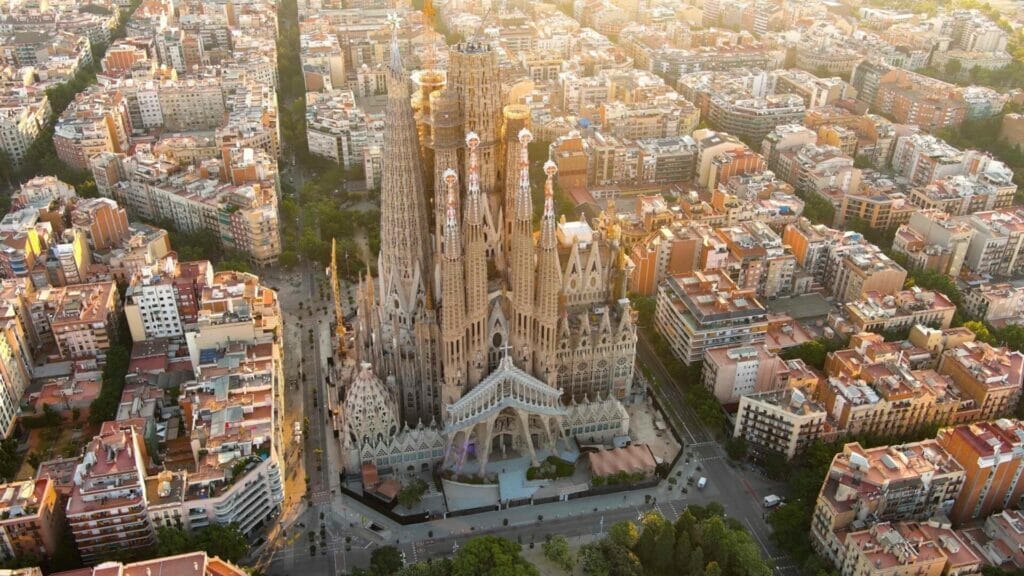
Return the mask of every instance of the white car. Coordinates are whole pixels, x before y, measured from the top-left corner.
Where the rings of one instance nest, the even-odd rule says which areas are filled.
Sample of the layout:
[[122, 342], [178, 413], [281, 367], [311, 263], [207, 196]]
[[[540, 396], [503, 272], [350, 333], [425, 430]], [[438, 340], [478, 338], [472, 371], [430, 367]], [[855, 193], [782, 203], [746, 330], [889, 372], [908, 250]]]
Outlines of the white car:
[[707, 482], [707, 481], [706, 477], [700, 477], [697, 482], [697, 487], [698, 489], [702, 489], [706, 486]]

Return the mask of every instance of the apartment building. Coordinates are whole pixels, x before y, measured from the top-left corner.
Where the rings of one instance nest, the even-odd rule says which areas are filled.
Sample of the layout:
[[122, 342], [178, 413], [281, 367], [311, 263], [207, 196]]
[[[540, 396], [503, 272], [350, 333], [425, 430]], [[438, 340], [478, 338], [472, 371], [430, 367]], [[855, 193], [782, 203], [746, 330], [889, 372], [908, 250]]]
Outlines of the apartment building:
[[33, 309], [42, 308], [45, 326], [37, 326], [37, 333], [50, 333], [62, 359], [94, 358], [101, 364], [105, 363], [106, 353], [116, 336], [121, 308], [119, 294], [115, 283], [111, 281], [91, 284], [80, 284], [40, 291], [32, 305]]
[[704, 129], [693, 132], [693, 137], [697, 144], [698, 154], [697, 158], [696, 177], [698, 186], [707, 188], [713, 168], [713, 162], [716, 157], [726, 152], [745, 149], [746, 145], [739, 141], [734, 135]]
[[909, 341], [915, 346], [928, 351], [934, 358], [938, 358], [943, 351], [958, 346], [962, 343], [976, 340], [976, 335], [970, 330], [964, 327], [959, 327], [942, 330], [936, 329], [921, 325], [912, 327], [908, 337]]
[[982, 420], [996, 418], [1006, 414], [1015, 408], [1019, 400], [1024, 376], [1024, 353], [1003, 348], [997, 348], [982, 342], [971, 341], [947, 350], [942, 354], [937, 370], [940, 374], [949, 376], [963, 393], [974, 400], [980, 411], [977, 419]]
[[789, 377], [788, 365], [779, 356], [768, 351], [763, 343], [749, 346], [709, 348], [705, 351], [702, 376], [704, 385], [716, 398], [722, 404], [734, 404], [746, 395], [786, 388]]
[[328, 159], [343, 166], [348, 169], [362, 164], [365, 148], [374, 141], [373, 131], [382, 132], [383, 126], [383, 119], [376, 119], [366, 113], [356, 105], [354, 94], [350, 91], [334, 91], [321, 94], [311, 93], [307, 95], [308, 104], [306, 111], [306, 132], [310, 154]]
[[964, 405], [962, 393], [946, 379], [936, 374], [931, 369], [912, 370], [908, 363], [890, 360], [886, 362], [870, 362], [855, 376], [830, 371], [830, 375], [818, 388], [817, 399], [834, 420], [834, 424], [840, 435], [854, 437], [863, 434], [887, 436], [909, 434], [936, 424], [942, 425], [956, 421]]
[[126, 210], [109, 198], [89, 198], [77, 201], [71, 211], [71, 223], [72, 227], [83, 232], [86, 238], [91, 252], [99, 251], [104, 252], [121, 245], [130, 235]]
[[202, 130], [212, 130], [224, 124], [226, 113], [225, 99], [221, 80], [216, 78], [200, 79], [191, 78], [186, 80], [166, 81], [161, 83], [158, 89], [158, 94], [162, 127], [171, 132]]
[[956, 86], [902, 69], [896, 69], [882, 75], [878, 81], [878, 85], [873, 104], [874, 109], [881, 113], [890, 115], [900, 124], [913, 124], [919, 126], [924, 130], [930, 131], [942, 128], [959, 126], [968, 115], [968, 106], [963, 100], [957, 97]]
[[7, 153], [13, 166], [21, 166], [23, 160], [31, 145], [39, 135], [42, 127], [47, 125], [52, 116], [52, 109], [48, 97], [44, 94], [0, 100], [0, 149]]
[[919, 324], [945, 329], [949, 328], [957, 307], [941, 292], [923, 290], [916, 286], [908, 290], [901, 290], [892, 294], [884, 295], [874, 292], [867, 292], [862, 299], [846, 302], [844, 306], [845, 317], [852, 325], [856, 332], [876, 332], [903, 330]]
[[875, 58], [860, 59], [853, 69], [850, 82], [857, 92], [857, 101], [867, 106], [872, 106], [876, 100], [881, 82], [883, 76], [893, 70], [893, 67]]
[[688, 364], [701, 360], [709, 348], [725, 346], [740, 346], [756, 344], [764, 341], [767, 324], [766, 310], [757, 299], [754, 291], [741, 289], [723, 271], [714, 270], [705, 272], [696, 272], [668, 278], [659, 286], [655, 314], [655, 325], [661, 335], [665, 337], [677, 358]]
[[734, 260], [739, 264], [739, 275], [735, 278], [738, 286], [743, 289], [753, 289], [759, 298], [772, 299], [793, 295], [793, 278], [796, 272], [796, 257], [787, 250], [781, 238], [765, 222], [751, 221], [732, 226], [719, 228], [715, 231], [725, 243]]
[[631, 255], [634, 265], [630, 280], [630, 290], [642, 295], [653, 296], [662, 280], [667, 277], [696, 271], [701, 265], [701, 245], [703, 236], [693, 229], [681, 224], [661, 227], [644, 240], [633, 245], [631, 251]]
[[835, 222], [838, 227], [853, 220], [863, 221], [870, 229], [885, 231], [906, 223], [918, 209], [909, 202], [906, 194], [888, 182], [882, 186], [862, 181], [859, 186], [842, 194], [839, 206], [836, 211]]
[[954, 277], [959, 276], [973, 235], [972, 228], [962, 219], [950, 217], [948, 213], [932, 209], [914, 211], [907, 222], [898, 228], [894, 237], [892, 247], [893, 251], [906, 257], [910, 268], [929, 270]]
[[964, 309], [971, 315], [982, 319], [986, 322], [995, 326], [1018, 323], [1024, 315], [1024, 287], [1017, 287], [1007, 283], [993, 283], [984, 282], [969, 284], [966, 290], [961, 291]]
[[843, 233], [822, 224], [814, 224], [805, 218], [799, 218], [796, 222], [786, 225], [782, 237], [783, 243], [789, 246], [801, 268], [818, 279], [823, 280], [829, 263], [829, 257], [835, 247], [843, 239]]
[[[249, 343], [221, 340], [218, 346], [204, 346], [193, 360], [196, 365], [196, 380], [183, 387], [181, 403], [187, 433], [198, 446], [194, 463], [195, 471], [187, 475], [183, 508], [184, 523], [193, 530], [214, 524], [235, 524], [247, 535], [271, 521], [278, 512], [284, 499], [283, 477], [276, 445], [281, 436], [274, 428], [278, 408], [274, 390], [278, 385], [280, 350], [275, 342]], [[209, 327], [199, 326], [199, 341], [205, 340], [203, 333]]]
[[661, 96], [641, 102], [629, 103], [618, 101], [606, 101], [601, 103], [598, 110], [603, 131], [618, 138], [631, 139], [664, 138], [689, 135], [698, 127], [701, 112], [690, 102], [676, 93], [672, 92]]
[[[204, 551], [198, 551], [175, 556], [171, 556], [129, 563], [115, 562], [106, 562], [97, 566], [74, 571], [74, 576], [103, 576], [120, 575], [127, 576], [144, 575], [148, 576], [166, 574], [197, 576], [246, 576], [249, 572], [215, 556], [210, 556]], [[33, 576], [29, 574], [24, 576]]]
[[963, 152], [935, 136], [919, 133], [897, 138], [893, 151], [891, 162], [893, 171], [907, 179], [915, 186], [924, 186], [945, 178], [967, 173], [973, 168], [983, 155], [974, 151]]
[[828, 286], [839, 303], [862, 299], [866, 294], [873, 292], [884, 295], [893, 294], [902, 289], [908, 272], [892, 260], [873, 244], [857, 242], [838, 246], [832, 250], [826, 263], [823, 285]]
[[963, 529], [960, 531], [963, 537], [982, 558], [991, 565], [1020, 568], [1024, 567], [1024, 556], [1020, 551], [1024, 541], [1024, 513], [1018, 510], [1005, 510], [987, 518], [981, 527]]
[[715, 190], [719, 185], [729, 181], [733, 177], [763, 173], [766, 167], [763, 157], [749, 148], [745, 147], [737, 149], [728, 150], [716, 155], [712, 158], [707, 181], [702, 184], [709, 190]]
[[[247, 253], [253, 263], [262, 266], [274, 264], [281, 253], [280, 227], [277, 209], [276, 172], [273, 160], [262, 150], [232, 148], [226, 160], [207, 160], [195, 171], [183, 171], [177, 166], [140, 151], [130, 158], [122, 159], [123, 168], [119, 171], [110, 170], [107, 166], [94, 166], [94, 173], [101, 170], [108, 175], [117, 171], [116, 181], [109, 185], [109, 194], [134, 214], [147, 219], [167, 219], [173, 221], [177, 230], [194, 231], [206, 229], [217, 232], [223, 247]], [[109, 162], [118, 163], [119, 159], [106, 157]]]
[[943, 211], [951, 215], [967, 215], [977, 212], [1003, 209], [1012, 206], [1017, 187], [1013, 182], [1013, 172], [1001, 162], [987, 158], [981, 171], [970, 174], [958, 174], [940, 179], [928, 185], [915, 187], [910, 191], [909, 202], [922, 209], [931, 209]]
[[54, 128], [54, 144], [58, 157], [67, 165], [82, 170], [89, 170], [91, 158], [103, 152], [127, 153], [130, 124], [127, 102], [121, 91], [115, 89], [105, 90], [89, 90], [78, 94], [75, 99], [61, 115]]
[[66, 507], [67, 520], [83, 561], [92, 562], [106, 554], [145, 548], [156, 544], [156, 534], [147, 510], [147, 498], [145, 480], [147, 469], [151, 464], [145, 443], [137, 431], [130, 427], [112, 430], [93, 438], [86, 447], [84, 454], [74, 473], [74, 485]]
[[972, 236], [964, 260], [964, 266], [971, 272], [978, 275], [986, 274], [1007, 277], [1014, 277], [1024, 273], [1024, 214], [1019, 210], [1004, 210], [1000, 211], [978, 212], [967, 217], [967, 224], [972, 228]]
[[799, 149], [804, 146], [817, 144], [818, 137], [815, 131], [799, 124], [784, 124], [775, 127], [772, 131], [768, 133], [762, 141], [760, 150], [767, 163], [767, 168], [784, 180], [791, 169], [783, 169], [780, 165], [780, 155], [786, 151]]
[[46, 477], [33, 480], [27, 480], [0, 485], [0, 559], [5, 562], [26, 558], [49, 558], [57, 552], [64, 527], [64, 515], [54, 482]]
[[[691, 136], [676, 136], [674, 137], [638, 140], [636, 144], [639, 149], [637, 177], [640, 182], [661, 184], [693, 180], [695, 172], [697, 157], [697, 145]], [[564, 155], [559, 165], [558, 177], [561, 184], [561, 164], [568, 164]]]
[[963, 486], [949, 514], [950, 520], [958, 525], [985, 518], [1004, 509], [1020, 507], [1024, 489], [1021, 477], [1024, 472], [1024, 424], [1015, 420], [1000, 419], [995, 421], [972, 423], [944, 429], [939, 431], [936, 441], [963, 466], [965, 476]]
[[23, 397], [30, 384], [31, 368], [33, 364], [32, 346], [30, 335], [26, 332], [25, 317], [27, 313], [24, 302], [18, 293], [19, 289], [5, 282], [3, 289], [3, 300], [0, 317], [0, 437], [7, 438], [15, 431], [15, 426]]
[[777, 93], [794, 94], [800, 96], [804, 101], [805, 106], [808, 110], [831, 104], [838, 100], [852, 98], [856, 93], [851, 86], [838, 77], [822, 78], [804, 70], [796, 69], [779, 69], [771, 72], [772, 92]]
[[926, 440], [914, 443], [865, 449], [855, 442], [846, 444], [842, 452], [835, 456], [817, 499], [811, 521], [811, 543], [818, 552], [837, 566], [844, 565], [847, 555], [844, 536], [857, 522], [869, 518], [876, 522], [922, 520], [947, 511], [961, 490], [964, 480], [964, 469], [936, 440]]
[[863, 529], [850, 532], [845, 539], [845, 560], [838, 570], [842, 576], [855, 576], [865, 574], [884, 576], [930, 576], [972, 574], [979, 572], [984, 563], [981, 558], [960, 536], [956, 531], [934, 519], [926, 522], [880, 522]]
[[796, 387], [744, 395], [740, 398], [733, 431], [733, 438], [743, 438], [750, 449], [756, 453], [784, 455], [787, 460], [800, 453], [816, 440], [830, 436], [834, 430], [829, 422], [828, 414], [821, 405], [812, 399], [812, 393], [807, 389]]
[[207, 343], [215, 344], [222, 339], [249, 341], [271, 339], [280, 326], [281, 316], [276, 292], [261, 284], [259, 278], [252, 274], [232, 271], [228, 272], [215, 272], [213, 283], [202, 289], [198, 318], [198, 328], [195, 334], [195, 347], [190, 340], [189, 352], [195, 365], [199, 349]]
[[724, 92], [712, 94], [708, 110], [708, 123], [717, 130], [723, 131], [749, 142], [754, 146], [759, 146], [765, 136], [778, 125], [800, 123], [803, 119], [806, 109], [802, 98], [793, 94], [774, 94], [761, 97], [753, 97], [749, 94]]
[[141, 341], [155, 338], [180, 337], [197, 323], [201, 295], [205, 287], [213, 284], [214, 278], [213, 266], [207, 261], [180, 262], [169, 256], [157, 264], [146, 266], [133, 275], [125, 296], [124, 311], [133, 341]]
[[18, 191], [12, 195], [12, 206], [23, 207], [31, 206], [36, 207], [47, 206], [55, 201], [62, 206], [66, 206], [78, 199], [75, 188], [53, 176], [36, 176], [22, 184]]

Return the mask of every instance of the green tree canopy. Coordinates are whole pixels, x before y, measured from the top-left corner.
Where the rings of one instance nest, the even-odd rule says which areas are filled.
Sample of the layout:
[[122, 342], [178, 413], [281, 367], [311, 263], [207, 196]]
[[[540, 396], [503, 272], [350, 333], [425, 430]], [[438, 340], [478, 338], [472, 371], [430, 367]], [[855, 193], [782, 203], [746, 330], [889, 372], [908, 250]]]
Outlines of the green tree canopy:
[[453, 557], [451, 576], [538, 576], [538, 570], [521, 556], [521, 549], [519, 545], [509, 540], [494, 536], [485, 536], [469, 540]]
[[401, 551], [397, 548], [393, 546], [384, 546], [374, 550], [371, 555], [370, 566], [371, 573], [375, 576], [390, 576], [399, 572], [402, 568], [404, 564]]

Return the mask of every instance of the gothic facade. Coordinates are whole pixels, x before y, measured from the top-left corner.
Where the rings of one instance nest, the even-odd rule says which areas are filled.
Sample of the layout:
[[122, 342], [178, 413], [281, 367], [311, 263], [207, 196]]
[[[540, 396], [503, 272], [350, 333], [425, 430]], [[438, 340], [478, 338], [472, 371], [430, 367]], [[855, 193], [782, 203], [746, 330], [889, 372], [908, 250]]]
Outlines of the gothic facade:
[[[470, 43], [454, 46], [446, 84], [439, 73], [412, 98], [396, 46], [389, 66], [384, 165], [381, 196], [381, 244], [377, 282], [368, 276], [362, 285], [356, 324], [356, 356], [374, 369], [392, 403], [361, 392], [369, 404], [397, 412], [395, 426], [438, 428], [448, 443], [447, 461], [461, 461], [470, 442], [483, 468], [489, 451], [509, 446], [495, 439], [494, 426], [516, 437], [516, 449], [535, 457], [534, 442], [553, 449], [562, 435], [567, 406], [628, 399], [633, 376], [636, 339], [635, 317], [625, 296], [631, 264], [615, 226], [556, 217], [554, 209], [554, 162], [545, 163], [544, 203], [537, 231], [530, 174], [528, 115], [514, 107], [501, 112], [496, 53], [487, 45]], [[461, 424], [467, 399], [481, 397], [485, 385], [496, 413], [476, 414], [473, 426]], [[381, 445], [380, 424], [358, 424], [374, 437], [352, 439], [357, 445]], [[526, 388], [494, 384], [494, 376], [509, 377]], [[539, 403], [516, 396], [527, 388]]]

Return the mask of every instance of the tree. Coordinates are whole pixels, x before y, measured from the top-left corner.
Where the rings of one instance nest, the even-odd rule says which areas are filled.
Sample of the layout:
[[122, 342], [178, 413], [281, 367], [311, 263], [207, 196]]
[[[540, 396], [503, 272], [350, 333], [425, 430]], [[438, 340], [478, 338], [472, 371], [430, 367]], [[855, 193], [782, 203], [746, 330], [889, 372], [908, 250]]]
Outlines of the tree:
[[748, 447], [745, 438], [741, 436], [736, 437], [731, 437], [726, 441], [725, 446], [726, 452], [730, 459], [737, 461], [743, 460], [746, 456]]
[[11, 437], [0, 441], [0, 479], [4, 482], [8, 482], [14, 479], [20, 464], [20, 460], [17, 453], [18, 445], [18, 441], [16, 437], [12, 435]]
[[190, 533], [181, 528], [166, 526], [158, 528], [158, 544], [151, 552], [151, 557], [172, 556], [202, 550], [206, 551], [209, 555], [218, 557], [229, 562], [237, 563], [249, 553], [249, 546], [245, 537], [241, 532], [237, 524], [212, 524], [207, 527], [198, 531]]
[[182, 529], [169, 526], [163, 526], [157, 529], [157, 547], [156, 552], [158, 556], [173, 556], [193, 551], [194, 542], [190, 534]]
[[238, 563], [249, 553], [249, 546], [244, 535], [236, 524], [213, 524], [194, 534], [196, 549], [205, 551], [209, 554], [233, 563]]
[[646, 570], [652, 571], [658, 562], [656, 556], [660, 553], [658, 538], [667, 530], [673, 531], [673, 546], [674, 544], [674, 530], [659, 512], [651, 511], [643, 515], [641, 522], [643, 529], [637, 543], [633, 549]]
[[521, 549], [519, 545], [509, 540], [494, 536], [484, 536], [471, 540], [458, 551], [453, 558], [451, 576], [539, 576], [538, 570], [521, 556]]
[[964, 327], [974, 332], [977, 340], [988, 343], [993, 341], [992, 335], [989, 330], [986, 324], [980, 321], [974, 320], [964, 322]]
[[543, 550], [544, 556], [567, 572], [570, 572], [575, 565], [576, 561], [573, 554], [569, 549], [568, 542], [564, 536], [560, 535], [556, 535], [543, 544]]
[[370, 567], [371, 573], [375, 576], [389, 576], [398, 573], [402, 568], [404, 564], [401, 551], [397, 548], [393, 546], [386, 546], [375, 549], [371, 554]]
[[639, 531], [636, 525], [630, 521], [625, 520], [616, 523], [611, 526], [608, 531], [608, 538], [613, 542], [618, 545], [631, 550], [636, 544], [639, 538]]
[[627, 548], [621, 546], [606, 538], [584, 546], [580, 552], [580, 562], [584, 573], [590, 576], [640, 576], [644, 573], [643, 568], [635, 554]]
[[959, 59], [951, 58], [946, 61], [944, 67], [944, 71], [947, 77], [954, 79], [960, 76], [962, 69], [962, 63]]
[[722, 570], [717, 562], [713, 561], [708, 563], [703, 572], [704, 576], [722, 576]]
[[657, 536], [655, 540], [653, 560], [648, 572], [665, 576], [672, 575], [676, 573], [675, 567], [673, 562], [676, 538], [674, 530], [671, 525], [666, 523], [665, 528]]
[[407, 485], [403, 487], [397, 496], [398, 503], [406, 509], [410, 509], [417, 505], [422, 500], [422, 496], [426, 493], [428, 486], [423, 480], [417, 478], [413, 480]]
[[784, 360], [797, 359], [801, 359], [808, 365], [819, 369], [820, 370], [824, 369], [825, 360], [829, 351], [824, 342], [819, 339], [805, 342], [798, 346], [787, 349], [780, 355]]
[[115, 344], [107, 352], [106, 364], [103, 369], [101, 390], [99, 396], [92, 401], [90, 405], [89, 423], [94, 426], [98, 426], [107, 421], [114, 419], [119, 405], [130, 360], [128, 349], [123, 344]]

